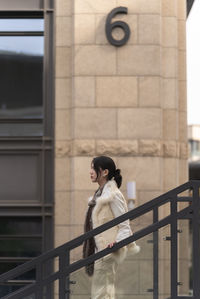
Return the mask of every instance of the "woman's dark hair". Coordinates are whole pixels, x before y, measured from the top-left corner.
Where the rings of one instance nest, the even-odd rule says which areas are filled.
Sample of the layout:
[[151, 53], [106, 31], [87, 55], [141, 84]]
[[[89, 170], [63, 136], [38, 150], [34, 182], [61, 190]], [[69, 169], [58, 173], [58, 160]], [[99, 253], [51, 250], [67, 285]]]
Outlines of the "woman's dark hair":
[[95, 171], [97, 175], [97, 177], [100, 173], [100, 169], [104, 170], [107, 169], [108, 169], [109, 173], [108, 174], [108, 180], [111, 180], [113, 177], [116, 182], [119, 189], [120, 188], [122, 181], [122, 177], [120, 173], [120, 169], [116, 169], [116, 166], [114, 162], [110, 157], [104, 156], [97, 156], [99, 157], [95, 157], [92, 161], [93, 166]]

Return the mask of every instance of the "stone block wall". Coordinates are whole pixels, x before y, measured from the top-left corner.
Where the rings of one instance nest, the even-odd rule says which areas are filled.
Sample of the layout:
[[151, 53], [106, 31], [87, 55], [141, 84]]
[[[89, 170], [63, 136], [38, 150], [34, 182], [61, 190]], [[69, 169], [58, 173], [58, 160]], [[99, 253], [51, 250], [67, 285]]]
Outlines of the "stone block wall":
[[[117, 165], [122, 171], [123, 179], [122, 190], [126, 196], [126, 182], [133, 180], [137, 183], [137, 205], [142, 204], [163, 193], [187, 181], [187, 160], [188, 156], [187, 141], [186, 96], [185, 26], [186, 16], [186, 0], [55, 0], [56, 7], [55, 28], [56, 37], [55, 78], [56, 89], [55, 100], [56, 117], [55, 126], [55, 247], [83, 233], [83, 226], [88, 196], [92, 195], [97, 186], [91, 183], [89, 174], [91, 159], [97, 155], [110, 155], [116, 161]], [[123, 20], [129, 25], [131, 32], [130, 39], [124, 47], [116, 48], [108, 43], [105, 33], [105, 23], [108, 13], [114, 8], [120, 6], [127, 6], [129, 15], [118, 15], [116, 19]], [[148, 216], [134, 224], [135, 229], [140, 228], [142, 224], [149, 224], [152, 218]], [[121, 38], [123, 34], [119, 29], [112, 33], [117, 38]], [[71, 257], [76, 258], [81, 255], [81, 248]], [[168, 210], [162, 211], [163, 215], [167, 214]]]

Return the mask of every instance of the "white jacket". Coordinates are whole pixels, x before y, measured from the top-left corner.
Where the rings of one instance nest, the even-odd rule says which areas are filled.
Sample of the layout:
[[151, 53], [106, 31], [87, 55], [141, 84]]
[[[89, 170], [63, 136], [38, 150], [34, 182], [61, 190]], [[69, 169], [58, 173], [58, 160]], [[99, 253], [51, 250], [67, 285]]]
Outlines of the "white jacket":
[[[117, 186], [115, 180], [109, 180], [105, 185], [102, 192], [101, 196], [96, 198], [96, 204], [93, 210], [92, 215], [93, 229], [123, 214], [128, 211], [127, 205], [123, 195]], [[98, 251], [105, 249], [109, 244], [114, 242], [118, 242], [132, 235], [132, 229], [131, 231], [129, 220], [126, 220], [118, 225], [109, 229], [95, 236], [95, 240], [96, 246]], [[130, 253], [134, 254], [140, 251], [140, 247], [134, 242], [120, 249], [113, 253], [113, 255], [116, 259], [119, 262], [123, 261], [127, 254]]]

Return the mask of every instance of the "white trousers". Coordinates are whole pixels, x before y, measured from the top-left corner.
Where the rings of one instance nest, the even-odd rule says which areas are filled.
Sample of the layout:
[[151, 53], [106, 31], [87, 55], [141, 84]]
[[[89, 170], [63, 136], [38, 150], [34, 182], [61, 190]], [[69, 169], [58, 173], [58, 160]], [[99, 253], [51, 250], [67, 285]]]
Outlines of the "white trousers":
[[91, 297], [91, 299], [115, 299], [115, 284], [114, 286], [115, 280], [115, 276], [117, 268], [117, 263], [113, 258], [112, 256], [107, 256], [102, 259], [96, 261], [94, 267], [94, 272], [92, 280]]

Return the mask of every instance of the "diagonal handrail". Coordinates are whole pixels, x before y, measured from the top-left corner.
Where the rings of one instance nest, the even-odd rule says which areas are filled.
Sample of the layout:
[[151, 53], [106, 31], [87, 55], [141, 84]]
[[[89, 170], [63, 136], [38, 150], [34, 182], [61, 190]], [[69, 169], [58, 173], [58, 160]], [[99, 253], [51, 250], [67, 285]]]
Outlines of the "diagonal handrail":
[[[200, 181], [190, 181], [186, 183], [140, 206], [122, 215], [107, 223], [100, 226], [93, 230], [74, 239], [55, 249], [53, 249], [32, 260], [13, 269], [4, 274], [0, 275], [0, 285], [11, 279], [24, 273], [53, 258], [58, 257], [83, 244], [84, 241], [124, 221], [129, 219], [131, 220], [141, 216], [175, 199], [181, 193], [189, 189], [193, 189], [195, 185], [200, 185]], [[3, 298], [20, 298], [20, 294], [24, 296], [30, 294], [35, 291], [35, 290], [38, 285], [43, 286], [60, 278], [64, 275], [66, 276], [90, 263], [103, 257], [120, 248], [149, 234], [170, 223], [174, 216], [170, 215], [140, 230], [129, 237], [119, 242], [112, 248], [107, 248], [85, 259], [82, 259], [69, 265], [62, 273], [60, 270], [48, 276], [47, 278], [43, 279], [38, 283], [37, 281]], [[190, 206], [176, 213], [177, 218], [185, 216], [191, 211], [192, 207]], [[183, 198], [187, 201], [187, 196]], [[188, 202], [192, 199], [188, 197]]]
[[[132, 242], [142, 238], [143, 237], [154, 232], [160, 228], [164, 227], [166, 225], [171, 223], [172, 216], [168, 216], [154, 224], [151, 225], [135, 233], [129, 237], [117, 243], [114, 247], [115, 248], [107, 248], [99, 252], [94, 254], [87, 258], [79, 260], [80, 261], [75, 262], [68, 266], [66, 270], [62, 273], [57, 272], [50, 275], [39, 284], [43, 286], [44, 286], [60, 278], [63, 274], [66, 276], [73, 272], [78, 270], [91, 263], [117, 250], [131, 243]], [[16, 291], [14, 295], [12, 294], [5, 297], [4, 299], [12, 299], [10, 298], [17, 299], [21, 299], [21, 296], [25, 296], [33, 292], [36, 286], [36, 282], [32, 284], [23, 288], [23, 292], [22, 290]], [[179, 212], [177, 212], [177, 217], [183, 217], [193, 209], [191, 207], [187, 207]]]
[[193, 187], [192, 180], [186, 183], [160, 196], [159, 196], [152, 200], [112, 220], [107, 223], [100, 226], [91, 231], [88, 232], [60, 246], [55, 249], [52, 249], [41, 255], [1, 275], [0, 276], [0, 282], [3, 282], [4, 280], [11, 279], [17, 274], [23, 274], [25, 270], [29, 271], [38, 263], [40, 263], [57, 256], [63, 251], [70, 250], [82, 245], [84, 241], [110, 228], [119, 224], [120, 223], [129, 219], [132, 220], [136, 218], [145, 214], [150, 211], [155, 207], [158, 207], [169, 202], [170, 198], [177, 194], [181, 193], [190, 188]]

